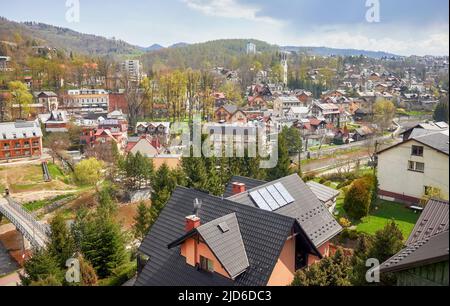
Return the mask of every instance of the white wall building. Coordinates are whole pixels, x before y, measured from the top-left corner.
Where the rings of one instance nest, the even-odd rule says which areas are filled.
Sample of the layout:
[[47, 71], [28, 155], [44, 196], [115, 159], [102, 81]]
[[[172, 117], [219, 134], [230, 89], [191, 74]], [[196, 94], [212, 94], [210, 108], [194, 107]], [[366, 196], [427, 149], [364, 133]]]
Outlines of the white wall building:
[[399, 144], [381, 151], [378, 154], [378, 177], [380, 190], [379, 194], [382, 198], [412, 203], [419, 203], [428, 196], [438, 196], [445, 200], [449, 200], [449, 130], [434, 132], [416, 129], [407, 140]]

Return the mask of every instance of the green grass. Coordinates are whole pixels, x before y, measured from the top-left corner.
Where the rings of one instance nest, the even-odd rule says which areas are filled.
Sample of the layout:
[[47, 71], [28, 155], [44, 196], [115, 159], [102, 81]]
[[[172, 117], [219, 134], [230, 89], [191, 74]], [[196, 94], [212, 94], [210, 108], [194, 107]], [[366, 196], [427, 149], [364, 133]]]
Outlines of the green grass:
[[59, 179], [65, 181], [63, 180], [67, 177], [65, 175], [60, 168], [56, 165], [52, 163], [49, 163], [48, 166], [49, 172], [52, 179]]
[[407, 239], [412, 231], [420, 215], [415, 213], [407, 208], [404, 207], [404, 205], [398, 203], [379, 200], [376, 207], [378, 208], [373, 211], [368, 217], [362, 219], [361, 223], [357, 224], [357, 231], [362, 232], [373, 235], [378, 231], [384, 228], [389, 221], [394, 220], [401, 230], [405, 239]]
[[25, 209], [30, 212], [33, 212], [46, 207], [56, 202], [61, 200], [66, 199], [73, 197], [73, 194], [62, 194], [64, 195], [59, 195], [51, 199], [34, 201], [27, 203], [23, 205], [24, 209]]

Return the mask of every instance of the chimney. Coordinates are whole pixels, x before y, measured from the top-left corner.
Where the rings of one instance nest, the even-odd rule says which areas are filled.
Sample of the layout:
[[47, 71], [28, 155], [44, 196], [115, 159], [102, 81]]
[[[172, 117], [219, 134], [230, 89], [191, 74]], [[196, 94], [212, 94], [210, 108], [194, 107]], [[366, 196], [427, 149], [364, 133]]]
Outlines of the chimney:
[[232, 189], [233, 195], [236, 195], [242, 193], [246, 191], [246, 185], [242, 183], [236, 182], [235, 181], [232, 185]]
[[199, 227], [201, 224], [201, 220], [199, 216], [199, 211], [201, 207], [202, 203], [197, 197], [194, 201], [194, 210], [193, 215], [189, 216], [187, 216], [185, 220], [186, 220], [185, 228], [186, 232], [188, 232], [194, 229]]
[[189, 232], [194, 229], [199, 227], [201, 225], [201, 221], [200, 218], [194, 215], [190, 215], [192, 216], [187, 216], [185, 220], [186, 220], [185, 227], [185, 231], [188, 232]]

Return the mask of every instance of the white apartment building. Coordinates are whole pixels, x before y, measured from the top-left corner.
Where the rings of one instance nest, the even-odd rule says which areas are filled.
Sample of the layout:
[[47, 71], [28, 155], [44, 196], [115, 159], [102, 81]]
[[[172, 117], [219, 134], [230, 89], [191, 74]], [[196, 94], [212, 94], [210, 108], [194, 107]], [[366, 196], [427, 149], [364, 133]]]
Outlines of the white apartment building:
[[107, 114], [109, 109], [109, 94], [106, 90], [102, 89], [79, 89], [75, 90], [68, 90], [67, 95], [64, 96], [63, 101], [64, 108], [73, 113], [78, 113], [84, 115], [91, 113], [98, 114]]
[[122, 72], [126, 74], [130, 80], [131, 81], [138, 82], [142, 81], [143, 76], [142, 70], [143, 71], [142, 65], [139, 60], [127, 60], [123, 62], [122, 63]]

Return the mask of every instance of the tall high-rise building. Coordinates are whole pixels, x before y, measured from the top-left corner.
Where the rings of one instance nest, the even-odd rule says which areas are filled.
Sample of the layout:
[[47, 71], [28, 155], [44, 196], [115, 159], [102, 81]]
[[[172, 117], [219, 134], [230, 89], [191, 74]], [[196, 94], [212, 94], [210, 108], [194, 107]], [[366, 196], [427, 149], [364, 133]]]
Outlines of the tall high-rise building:
[[130, 81], [139, 82], [142, 80], [142, 66], [139, 60], [127, 60], [123, 62], [122, 63], [122, 72], [127, 74], [128, 77]]
[[249, 55], [252, 55], [257, 53], [256, 46], [254, 43], [248, 42], [250, 43], [247, 43], [246, 53]]

